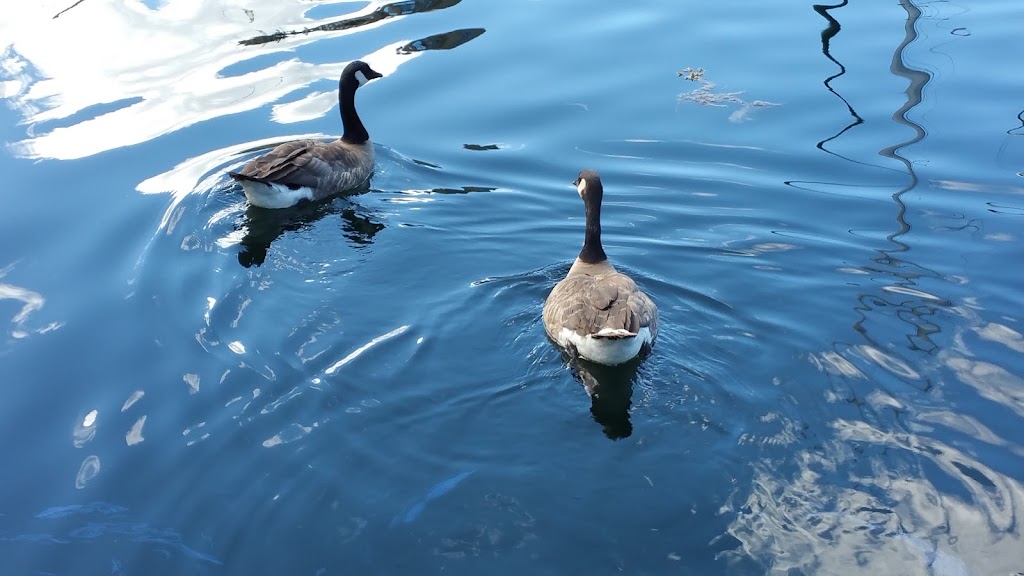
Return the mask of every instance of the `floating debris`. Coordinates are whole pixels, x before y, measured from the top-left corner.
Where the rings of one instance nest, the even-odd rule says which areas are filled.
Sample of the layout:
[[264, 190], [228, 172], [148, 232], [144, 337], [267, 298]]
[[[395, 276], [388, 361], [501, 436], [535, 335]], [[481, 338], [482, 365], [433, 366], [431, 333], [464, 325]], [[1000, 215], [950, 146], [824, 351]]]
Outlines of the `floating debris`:
[[748, 102], [741, 98], [742, 91], [732, 92], [715, 92], [717, 85], [713, 82], [704, 79], [704, 68], [693, 70], [688, 67], [681, 72], [677, 72], [677, 76], [685, 76], [687, 80], [700, 82], [701, 86], [689, 92], [678, 95], [680, 101], [691, 101], [704, 106], [725, 107], [730, 104], [741, 106], [728, 117], [730, 121], [736, 123], [748, 120], [753, 109], [758, 108], [779, 106], [780, 104], [762, 100], [756, 100]]
[[702, 78], [705, 70], [701, 67], [694, 71], [691, 67], [686, 67], [683, 71], [677, 72], [677, 76], [685, 76], [685, 79], [691, 81], [696, 81]]
[[724, 107], [726, 103], [745, 104], [745, 101], [738, 97], [744, 92], [725, 92], [721, 93], [715, 92], [716, 84], [712, 82], [701, 79], [700, 81], [702, 85], [688, 93], [680, 94], [680, 100], [685, 100], [692, 101], [705, 106], [709, 106]]

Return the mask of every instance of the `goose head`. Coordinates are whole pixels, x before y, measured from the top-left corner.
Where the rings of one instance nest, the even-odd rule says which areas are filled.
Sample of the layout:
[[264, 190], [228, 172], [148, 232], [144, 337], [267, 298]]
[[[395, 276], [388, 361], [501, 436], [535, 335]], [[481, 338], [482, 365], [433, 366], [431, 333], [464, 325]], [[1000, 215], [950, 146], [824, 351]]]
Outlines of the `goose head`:
[[349, 88], [353, 90], [364, 85], [370, 81], [377, 78], [382, 78], [382, 74], [372, 69], [369, 65], [362, 61], [357, 60], [348, 64], [345, 68], [342, 73], [340, 82], [342, 89]]
[[576, 187], [579, 195], [583, 200], [586, 205], [600, 205], [603, 195], [603, 186], [599, 175], [594, 169], [585, 169], [580, 171], [577, 178], [573, 183]]
[[352, 144], [363, 144], [369, 140], [369, 136], [355, 109], [355, 92], [359, 87], [376, 78], [382, 78], [382, 74], [372, 69], [369, 65], [362, 61], [357, 60], [348, 64], [342, 72], [339, 83], [339, 107], [344, 127], [343, 141]]

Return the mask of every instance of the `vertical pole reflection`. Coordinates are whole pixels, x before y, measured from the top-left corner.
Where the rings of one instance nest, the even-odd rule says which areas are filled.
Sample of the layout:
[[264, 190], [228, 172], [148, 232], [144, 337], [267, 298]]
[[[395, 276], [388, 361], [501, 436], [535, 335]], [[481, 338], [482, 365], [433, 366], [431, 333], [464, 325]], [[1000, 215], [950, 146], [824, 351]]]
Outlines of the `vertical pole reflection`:
[[[910, 246], [899, 239], [911, 229], [906, 217], [906, 206], [902, 199], [903, 194], [917, 186], [919, 180], [912, 162], [900, 153], [904, 148], [922, 140], [927, 133], [923, 127], [908, 118], [908, 113], [923, 101], [923, 92], [931, 77], [930, 73], [909, 67], [905, 58], [906, 51], [919, 37], [917, 29], [922, 13], [912, 0], [898, 0], [907, 15], [904, 27], [904, 37], [893, 53], [889, 69], [892, 74], [908, 80], [905, 102], [893, 113], [892, 118], [897, 124], [909, 127], [914, 132], [911, 138], [879, 150], [879, 156], [897, 161], [903, 165], [910, 180], [891, 195], [896, 205], [896, 230], [886, 236], [890, 245], [878, 250], [872, 264], [862, 268], [867, 272], [890, 280], [889, 289], [880, 294], [869, 292], [859, 294], [854, 311], [857, 316], [852, 328], [875, 350], [888, 350], [888, 355], [896, 352], [887, 343], [892, 337], [891, 331], [881, 328], [882, 343], [870, 335], [867, 321], [872, 315], [881, 323], [891, 315], [912, 327], [912, 331], [905, 335], [910, 350], [931, 354], [939, 348], [930, 338], [942, 329], [933, 318], [937, 308], [949, 306], [949, 302], [937, 296], [912, 296], [922, 291], [917, 287], [922, 277], [940, 278], [940, 274], [896, 255], [910, 250]], [[909, 371], [899, 379], [927, 390], [931, 387], [931, 381]], [[827, 10], [843, 6], [846, 2], [834, 7], [814, 7], [817, 12], [833, 22]], [[838, 23], [823, 32], [823, 50], [827, 48], [826, 40], [831, 29], [838, 33]], [[835, 353], [843, 356], [847, 346], [837, 342], [833, 346]], [[851, 397], [859, 407], [862, 400], [851, 386]], [[913, 364], [902, 359], [896, 359], [908, 366]]]
[[902, 125], [910, 127], [914, 132], [914, 136], [908, 140], [883, 149], [879, 153], [883, 156], [903, 163], [910, 178], [908, 184], [892, 195], [898, 207], [897, 217], [898, 231], [888, 236], [889, 240], [897, 245], [900, 252], [908, 250], [908, 246], [896, 239], [911, 229], [905, 218], [906, 207], [901, 198], [904, 193], [916, 187], [918, 180], [912, 162], [900, 155], [899, 150], [923, 139], [926, 133], [922, 126], [907, 118], [907, 113], [923, 101], [923, 89], [932, 77], [928, 72], [909, 67], [904, 59], [905, 50], [918, 38], [917, 24], [922, 14], [921, 10], [910, 0], [900, 0], [900, 5], [907, 13], [904, 39], [894, 52], [890, 67], [892, 73], [909, 80], [909, 84], [905, 92], [907, 98], [905, 102], [892, 116], [893, 120]]
[[1019, 126], [1007, 131], [1008, 134], [1015, 134], [1019, 135], [1023, 133], [1017, 131], [1024, 129], [1024, 109], [1017, 116], [1017, 120], [1021, 122], [1021, 126]]
[[[890, 66], [890, 72], [910, 81], [906, 91], [906, 101], [891, 117], [896, 123], [912, 128], [914, 134], [910, 139], [882, 149], [879, 154], [884, 157], [896, 160], [903, 164], [909, 177], [908, 183], [893, 194], [892, 198], [897, 207], [896, 219], [898, 228], [886, 238], [894, 247], [879, 250], [879, 256], [873, 259], [880, 267], [877, 271], [897, 278], [897, 286], [913, 290], [921, 276], [939, 278], [940, 274], [901, 258], [895, 257], [894, 253], [907, 252], [911, 247], [898, 239], [911, 230], [906, 218], [906, 206], [901, 196], [918, 185], [918, 178], [912, 162], [900, 154], [901, 149], [922, 140], [926, 134], [924, 128], [907, 117], [908, 112], [922, 102], [924, 89], [932, 76], [927, 72], [909, 67], [904, 58], [906, 49], [918, 38], [917, 25], [922, 13], [912, 0], [900, 0], [900, 4], [907, 14], [904, 38], [894, 52]], [[879, 345], [869, 335], [864, 325], [868, 312], [878, 307], [897, 308], [897, 317], [914, 327], [916, 333], [908, 337], [911, 349], [931, 353], [938, 348], [930, 337], [941, 329], [928, 319], [937, 306], [946, 306], [950, 304], [942, 299], [922, 301], [913, 300], [901, 303], [886, 301], [884, 297], [862, 293], [858, 298], [860, 304], [856, 308], [859, 318], [854, 324], [854, 329], [873, 345]], [[925, 391], [931, 386], [930, 382], [925, 382]]]
[[848, 0], [843, 0], [840, 4], [832, 5], [824, 5], [816, 4], [811, 7], [820, 15], [828, 21], [828, 26], [821, 32], [822, 54], [840, 68], [838, 72], [824, 80], [823, 85], [844, 103], [854, 120], [834, 135], [817, 143], [816, 147], [824, 152], [838, 156], [839, 155], [825, 148], [825, 144], [837, 138], [857, 125], [862, 124], [863, 120], [848, 101], [831, 86], [832, 81], [846, 74], [846, 67], [832, 55], [830, 49], [830, 41], [841, 31], [841, 25], [828, 11], [841, 8], [848, 4]]

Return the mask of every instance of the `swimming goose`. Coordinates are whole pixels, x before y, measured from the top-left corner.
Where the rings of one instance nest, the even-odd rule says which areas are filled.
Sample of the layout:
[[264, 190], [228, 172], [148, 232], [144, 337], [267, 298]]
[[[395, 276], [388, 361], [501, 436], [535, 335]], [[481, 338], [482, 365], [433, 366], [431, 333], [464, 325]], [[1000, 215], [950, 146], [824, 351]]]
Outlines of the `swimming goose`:
[[237, 172], [230, 172], [229, 176], [241, 184], [250, 204], [265, 208], [287, 208], [303, 200], [316, 200], [357, 187], [367, 180], [374, 168], [374, 155], [372, 142], [355, 109], [354, 96], [357, 88], [383, 75], [371, 69], [366, 63], [356, 60], [347, 65], [340, 76], [339, 87], [339, 103], [344, 132], [340, 139], [327, 143], [309, 139], [282, 143], [264, 155], [251, 161]]
[[607, 365], [618, 365], [631, 360], [643, 351], [649, 351], [657, 335], [657, 308], [651, 299], [639, 289], [630, 277], [617, 271], [608, 260], [601, 243], [600, 213], [603, 194], [603, 188], [598, 172], [587, 169], [580, 172], [574, 183], [585, 206], [586, 228], [583, 248], [564, 279], [553, 288], [544, 305], [543, 320], [547, 334], [574, 357], [578, 356], [596, 363]]

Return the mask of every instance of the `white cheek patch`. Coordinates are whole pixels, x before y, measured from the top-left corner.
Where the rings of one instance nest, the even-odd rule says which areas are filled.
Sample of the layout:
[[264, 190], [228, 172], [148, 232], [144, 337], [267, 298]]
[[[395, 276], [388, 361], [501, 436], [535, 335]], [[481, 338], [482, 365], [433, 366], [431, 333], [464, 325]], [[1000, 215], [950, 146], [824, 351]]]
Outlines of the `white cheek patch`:
[[577, 185], [578, 194], [582, 197], [586, 189], [586, 180], [584, 179], [580, 179], [578, 184]]
[[355, 74], [360, 86], [364, 85], [368, 82], [368, 78], [365, 75], [362, 70], [357, 70]]

